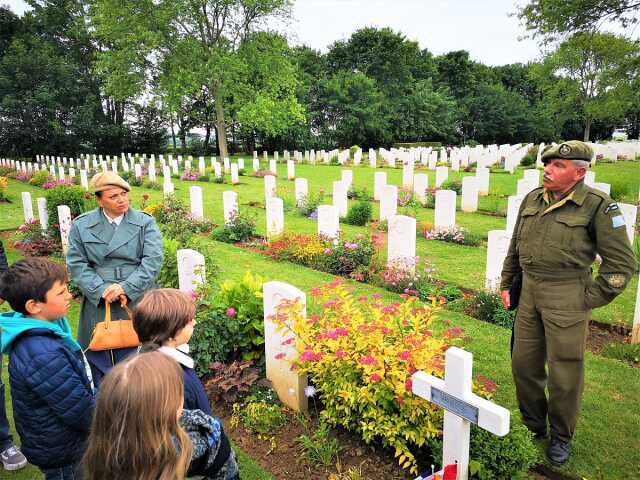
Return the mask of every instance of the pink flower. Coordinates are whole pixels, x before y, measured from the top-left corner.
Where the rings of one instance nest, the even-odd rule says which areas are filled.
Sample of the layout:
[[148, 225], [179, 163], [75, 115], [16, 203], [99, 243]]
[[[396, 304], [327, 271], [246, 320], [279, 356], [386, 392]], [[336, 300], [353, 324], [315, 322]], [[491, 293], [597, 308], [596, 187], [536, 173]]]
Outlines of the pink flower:
[[405, 388], [408, 392], [412, 391], [412, 380], [411, 378], [407, 378], [405, 382]]
[[363, 356], [359, 359], [359, 363], [360, 363], [363, 365], [373, 365], [377, 362], [376, 361], [374, 357], [369, 355], [370, 356]]
[[464, 330], [460, 327], [451, 327], [446, 330], [445, 335], [449, 337], [456, 337], [462, 334]]
[[311, 361], [309, 362], [314, 362], [318, 361], [322, 359], [323, 354], [320, 352], [317, 353], [309, 350], [306, 350], [300, 355], [299, 360], [302, 362]]
[[382, 379], [382, 377], [377, 373], [373, 373], [370, 377], [370, 381], [374, 383], [380, 382]]
[[331, 248], [328, 248], [324, 250], [324, 254], [327, 255], [331, 255], [333, 252]]
[[410, 352], [405, 350], [406, 351], [399, 352], [397, 356], [398, 356], [398, 358], [404, 361], [408, 360], [410, 356]]
[[235, 317], [236, 313], [236, 310], [232, 307], [228, 307], [225, 312], [226, 316], [230, 318], [231, 318]]
[[342, 359], [348, 356], [347, 352], [342, 349], [339, 349], [335, 352], [335, 356], [340, 359]]
[[281, 342], [281, 345], [289, 345], [293, 343], [294, 339], [294, 337], [291, 337]]

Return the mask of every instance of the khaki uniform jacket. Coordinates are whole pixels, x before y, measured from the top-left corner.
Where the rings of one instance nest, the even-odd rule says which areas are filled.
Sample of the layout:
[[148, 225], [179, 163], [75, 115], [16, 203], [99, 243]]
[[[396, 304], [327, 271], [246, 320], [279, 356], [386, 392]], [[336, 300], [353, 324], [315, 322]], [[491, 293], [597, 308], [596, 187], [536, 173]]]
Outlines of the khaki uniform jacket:
[[[143, 212], [130, 208], [116, 230], [107, 222], [102, 210], [98, 208], [77, 217], [74, 221], [70, 230], [67, 263], [72, 281], [76, 283], [84, 295], [81, 311], [78, 332], [78, 341], [84, 349], [88, 346], [95, 324], [104, 319], [104, 302], [101, 297], [105, 289], [113, 283], [119, 283], [133, 306], [146, 290], [157, 287], [156, 280], [163, 262], [163, 246], [160, 232], [153, 217]], [[121, 310], [118, 302], [111, 305], [113, 319], [126, 319], [126, 313]]]
[[526, 196], [522, 203], [508, 252], [503, 265], [500, 290], [508, 290], [515, 275], [522, 270], [539, 278], [560, 279], [578, 278], [589, 273], [597, 252], [601, 256], [602, 262], [595, 280], [588, 283], [585, 293], [585, 308], [590, 309], [606, 305], [624, 290], [636, 269], [636, 259], [627, 236], [624, 218], [618, 206], [607, 194], [587, 186], [581, 180], [572, 192], [556, 203], [550, 203], [548, 195], [543, 188], [535, 189]]

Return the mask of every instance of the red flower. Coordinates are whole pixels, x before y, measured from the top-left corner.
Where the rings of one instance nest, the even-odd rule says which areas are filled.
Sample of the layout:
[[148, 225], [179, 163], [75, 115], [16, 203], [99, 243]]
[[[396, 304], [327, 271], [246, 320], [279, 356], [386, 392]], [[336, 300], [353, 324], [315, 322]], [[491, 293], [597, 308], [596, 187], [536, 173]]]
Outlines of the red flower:
[[408, 360], [410, 356], [410, 352], [408, 351], [403, 351], [398, 353], [398, 358], [404, 361]]
[[377, 373], [373, 373], [370, 377], [370, 381], [374, 383], [380, 382], [382, 379], [382, 377]]
[[376, 361], [374, 357], [369, 355], [370, 356], [363, 356], [359, 359], [359, 363], [360, 363], [363, 365], [373, 365], [377, 362]]
[[317, 353], [312, 351], [306, 350], [300, 355], [299, 359], [302, 363], [303, 362], [307, 361], [314, 362], [318, 361], [322, 359], [323, 354], [320, 352]]
[[412, 380], [411, 378], [407, 378], [405, 382], [405, 387], [406, 391], [411, 392], [412, 390]]

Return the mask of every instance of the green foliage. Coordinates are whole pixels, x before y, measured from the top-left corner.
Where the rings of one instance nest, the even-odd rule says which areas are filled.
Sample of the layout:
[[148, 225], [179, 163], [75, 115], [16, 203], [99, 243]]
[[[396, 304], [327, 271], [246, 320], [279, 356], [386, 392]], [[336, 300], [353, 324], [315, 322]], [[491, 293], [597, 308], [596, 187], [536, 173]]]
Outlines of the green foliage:
[[287, 418], [281, 406], [260, 402], [249, 402], [241, 409], [241, 416], [244, 427], [251, 432], [265, 434], [272, 433], [287, 423]]
[[640, 344], [609, 343], [602, 350], [601, 354], [606, 357], [615, 359], [629, 363], [633, 365], [640, 365]]
[[351, 199], [365, 200], [368, 201], [372, 200], [372, 195], [366, 187], [360, 189], [352, 185], [347, 193], [347, 197]]
[[350, 156], [353, 156], [357, 151], [361, 149], [362, 148], [357, 145], [352, 145], [349, 150], [350, 152]]
[[469, 310], [470, 315], [480, 320], [495, 324], [507, 328], [511, 328], [515, 320], [516, 312], [505, 310], [502, 304], [500, 295], [485, 291], [478, 291], [475, 295], [470, 303]]
[[241, 212], [234, 212], [226, 223], [213, 230], [212, 237], [215, 240], [227, 243], [234, 243], [247, 241], [256, 235], [256, 222], [255, 217], [247, 213]]
[[163, 264], [160, 270], [157, 281], [161, 288], [178, 288], [179, 284], [178, 279], [177, 252], [181, 247], [178, 241], [169, 237], [163, 237], [163, 252], [164, 250]]
[[461, 195], [462, 189], [462, 181], [460, 180], [451, 180], [449, 181], [445, 181], [439, 188], [443, 190], [451, 190], [455, 191], [457, 195]]
[[342, 449], [337, 439], [330, 436], [330, 427], [322, 421], [314, 432], [307, 432], [296, 439], [300, 445], [304, 454], [311, 463], [315, 465], [328, 466], [333, 465], [339, 454]]
[[539, 146], [537, 145], [533, 145], [535, 146], [530, 147], [525, 155], [522, 159], [521, 161], [521, 165], [526, 167], [529, 166], [535, 165], [537, 158], [538, 150]]
[[262, 278], [247, 272], [240, 281], [228, 280], [220, 284], [217, 290], [211, 289], [202, 295], [196, 317], [196, 325], [191, 342], [193, 357], [199, 372], [205, 372], [211, 361], [229, 362], [238, 359], [250, 360], [260, 358], [263, 351], [264, 337], [264, 325], [262, 295]]
[[48, 171], [46, 170], [40, 170], [36, 172], [35, 172], [29, 182], [32, 185], [40, 187], [50, 179], [50, 175]]
[[143, 185], [145, 189], [158, 190], [162, 190], [162, 186], [161, 182], [148, 180], [143, 183]]
[[[70, 209], [72, 219], [87, 210], [85, 203], [85, 190], [78, 186], [59, 185], [46, 191], [45, 195], [47, 208], [48, 220], [49, 224], [56, 231], [59, 227], [59, 223], [57, 207], [61, 205], [67, 205]], [[92, 194], [88, 194], [90, 200]]]
[[442, 142], [405, 142], [403, 143], [394, 143], [393, 146], [395, 148], [410, 148], [427, 147], [431, 147], [436, 150], [442, 148]]
[[139, 187], [143, 185], [143, 181], [142, 177], [136, 177], [134, 174], [134, 176], [130, 178], [129, 183], [132, 186]]
[[159, 224], [161, 230], [164, 235], [177, 240], [184, 244], [188, 242], [194, 234], [205, 233], [211, 230], [213, 226], [212, 223], [205, 219], [197, 219], [192, 216], [189, 209], [183, 201], [172, 195], [165, 197], [161, 206], [155, 210], [153, 214]]
[[457, 287], [453, 285], [446, 285], [439, 290], [438, 295], [444, 297], [448, 302], [453, 301], [462, 298], [463, 294], [461, 290]]
[[[472, 424], [471, 431], [470, 454], [470, 471], [472, 479], [485, 480], [510, 480], [526, 473], [538, 460], [538, 451], [532, 440], [532, 435], [522, 424], [513, 424], [508, 434], [503, 437], [499, 437]], [[436, 464], [442, 464], [442, 439], [429, 439], [428, 443]]]
[[372, 206], [370, 202], [365, 200], [361, 200], [350, 207], [344, 222], [348, 224], [362, 226], [366, 225], [370, 221], [372, 217]]
[[308, 217], [313, 213], [317, 211], [317, 207], [323, 203], [325, 198], [324, 192], [320, 191], [306, 196], [298, 202], [297, 207], [298, 212], [301, 216]]

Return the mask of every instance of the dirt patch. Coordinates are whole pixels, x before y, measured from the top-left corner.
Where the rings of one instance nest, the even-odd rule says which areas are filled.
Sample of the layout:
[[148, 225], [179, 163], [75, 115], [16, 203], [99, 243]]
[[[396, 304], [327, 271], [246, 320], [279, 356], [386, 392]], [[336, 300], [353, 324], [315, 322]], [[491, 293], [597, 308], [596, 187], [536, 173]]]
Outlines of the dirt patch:
[[346, 474], [349, 470], [357, 472], [360, 476], [352, 478], [373, 479], [387, 479], [391, 480], [415, 478], [399, 467], [392, 454], [383, 448], [365, 444], [357, 437], [341, 429], [332, 430], [331, 436], [337, 439], [342, 448], [337, 465], [319, 466], [311, 464], [304, 455], [297, 440], [301, 435], [308, 433], [307, 428], [313, 431], [317, 430], [317, 419], [310, 419], [307, 427], [292, 413], [287, 413], [288, 421], [286, 425], [273, 433], [266, 435], [259, 435], [248, 431], [240, 424], [236, 427], [231, 426], [231, 408], [225, 404], [219, 403], [213, 405], [214, 412], [222, 419], [225, 430], [233, 441], [265, 470], [271, 473], [276, 479], [297, 480], [319, 480], [347, 478]]
[[622, 332], [616, 329], [603, 328], [602, 324], [591, 321], [589, 327], [589, 331], [587, 339], [587, 350], [596, 354], [600, 354], [603, 348], [610, 343], [628, 343], [628, 334]]

